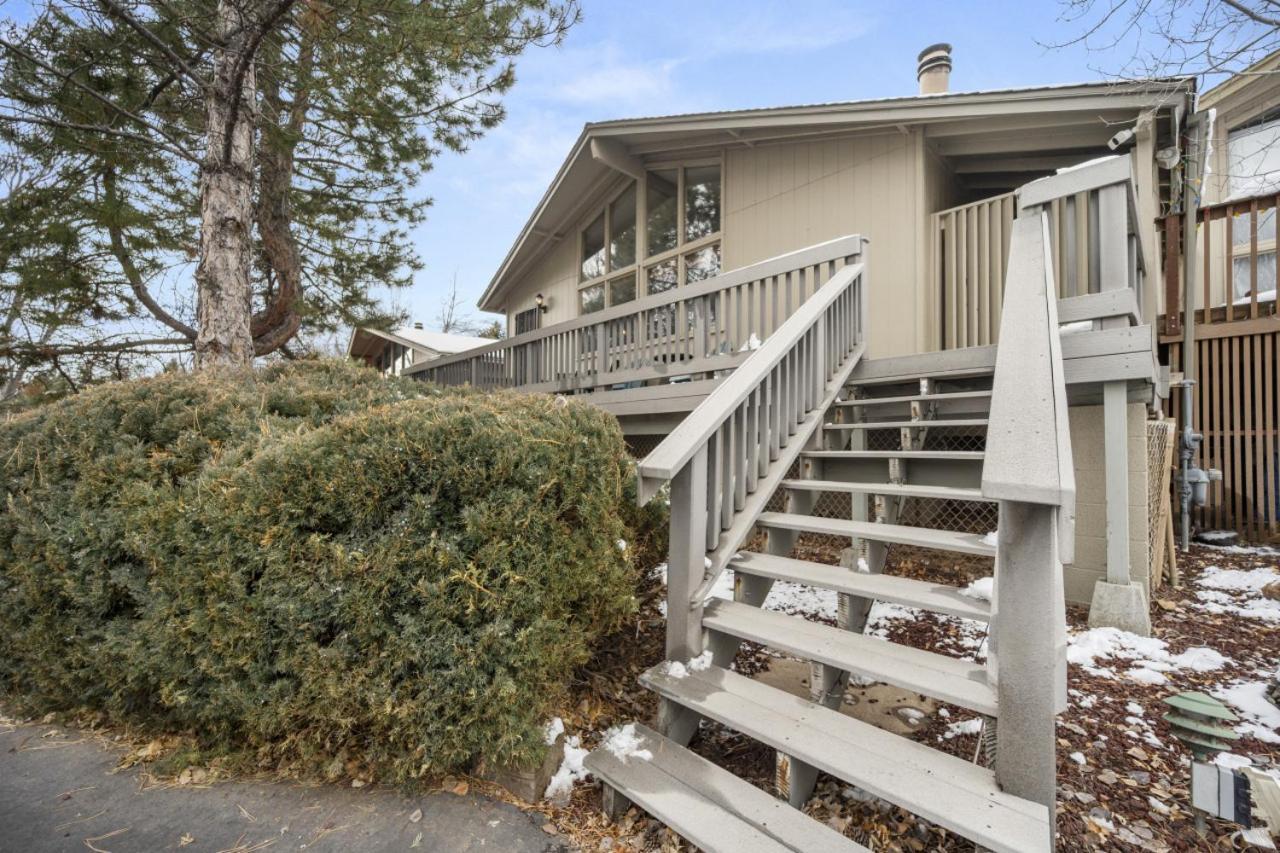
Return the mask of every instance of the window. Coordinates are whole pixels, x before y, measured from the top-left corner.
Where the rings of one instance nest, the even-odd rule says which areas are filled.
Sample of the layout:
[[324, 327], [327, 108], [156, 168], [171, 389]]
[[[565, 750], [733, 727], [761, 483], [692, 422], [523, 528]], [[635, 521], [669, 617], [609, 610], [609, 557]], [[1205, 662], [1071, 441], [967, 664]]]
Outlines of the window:
[[721, 271], [720, 237], [722, 201], [720, 164], [704, 162], [649, 170], [640, 181], [629, 182], [604, 201], [580, 233], [579, 312], [584, 314], [627, 303], [642, 295], [656, 294], [713, 277]]
[[685, 241], [693, 241], [720, 231], [720, 171], [718, 166], [685, 169]]
[[621, 304], [636, 299], [636, 277], [634, 272], [621, 278], [612, 280], [609, 285], [609, 305]]
[[538, 329], [540, 325], [541, 310], [537, 306], [520, 312], [515, 315], [515, 334], [519, 335], [534, 331]]
[[580, 313], [585, 314], [603, 310], [605, 306], [605, 297], [603, 285], [595, 285], [590, 287], [584, 288], [580, 291]]
[[585, 281], [600, 277], [605, 271], [604, 239], [605, 229], [605, 218], [603, 213], [582, 232], [582, 259], [580, 276], [581, 280]]
[[610, 257], [610, 269], [615, 270], [626, 268], [636, 262], [636, 230], [637, 202], [636, 187], [633, 182], [609, 207]]
[[[1245, 126], [1232, 129], [1228, 135], [1228, 175], [1230, 199], [1242, 199], [1269, 194], [1280, 189], [1280, 110], [1276, 110]], [[1277, 284], [1276, 211], [1274, 207], [1257, 214], [1257, 288], [1259, 296], [1275, 292]], [[1253, 239], [1250, 215], [1244, 214], [1235, 216], [1232, 225], [1233, 249], [1233, 300], [1248, 302], [1252, 283], [1251, 246]]]
[[646, 175], [647, 191], [647, 256], [653, 256], [677, 247], [678, 223], [678, 171], [673, 169], [650, 172]]

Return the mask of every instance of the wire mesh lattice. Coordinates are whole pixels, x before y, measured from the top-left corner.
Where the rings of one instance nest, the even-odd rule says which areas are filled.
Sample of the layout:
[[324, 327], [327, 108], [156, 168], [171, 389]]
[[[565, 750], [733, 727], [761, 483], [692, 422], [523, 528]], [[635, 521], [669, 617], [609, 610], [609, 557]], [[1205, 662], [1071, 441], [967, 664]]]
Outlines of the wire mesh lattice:
[[1157, 584], [1161, 572], [1166, 520], [1164, 514], [1164, 500], [1170, 489], [1171, 473], [1170, 460], [1175, 440], [1176, 422], [1171, 419], [1147, 421], [1148, 495], [1148, 548], [1149, 570], [1148, 576], [1153, 584]]

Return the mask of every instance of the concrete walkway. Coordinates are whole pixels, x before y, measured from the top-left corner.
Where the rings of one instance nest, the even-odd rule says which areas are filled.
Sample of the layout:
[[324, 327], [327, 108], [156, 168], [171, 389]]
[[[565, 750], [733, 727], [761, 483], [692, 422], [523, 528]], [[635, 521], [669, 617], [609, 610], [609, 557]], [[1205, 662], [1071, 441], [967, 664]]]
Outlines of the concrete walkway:
[[[74, 731], [50, 726], [0, 724], [0, 853], [36, 853], [91, 850], [130, 853], [176, 850], [192, 853], [251, 853], [270, 851], [490, 851], [497, 853], [546, 853], [565, 850], [559, 840], [543, 832], [540, 820], [509, 805], [481, 797], [437, 793], [408, 798], [383, 788], [306, 787], [280, 783], [222, 782], [209, 787], [143, 787], [138, 770], [115, 771], [119, 754]], [[419, 808], [423, 814], [416, 823], [410, 819]]]

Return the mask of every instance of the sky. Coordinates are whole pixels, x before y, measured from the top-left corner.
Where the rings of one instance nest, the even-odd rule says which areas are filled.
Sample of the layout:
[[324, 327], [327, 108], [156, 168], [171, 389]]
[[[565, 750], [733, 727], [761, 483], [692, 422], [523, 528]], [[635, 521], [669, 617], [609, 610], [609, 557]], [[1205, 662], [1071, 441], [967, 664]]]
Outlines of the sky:
[[865, 2], [718, 0], [582, 0], [583, 19], [557, 48], [534, 49], [516, 61], [517, 82], [506, 98], [507, 120], [464, 153], [441, 155], [416, 191], [434, 200], [426, 220], [411, 233], [425, 266], [411, 288], [388, 295], [389, 302], [432, 328], [455, 274], [460, 294], [475, 319], [492, 319], [473, 308], [587, 121], [698, 111], [775, 106], [907, 95], [916, 92], [915, 63], [919, 50], [940, 40], [953, 44], [952, 92], [1096, 80], [1119, 64], [1115, 58], [1079, 47], [1045, 48], [1080, 34], [1080, 24], [1061, 20], [1065, 7], [1055, 0], [1015, 2]]

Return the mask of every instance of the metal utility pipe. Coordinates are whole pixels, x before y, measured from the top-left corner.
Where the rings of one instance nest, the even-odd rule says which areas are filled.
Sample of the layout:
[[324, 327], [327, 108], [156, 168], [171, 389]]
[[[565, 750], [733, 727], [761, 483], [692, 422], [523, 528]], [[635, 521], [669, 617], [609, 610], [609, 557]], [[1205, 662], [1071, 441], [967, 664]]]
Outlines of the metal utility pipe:
[[1183, 169], [1182, 210], [1183, 335], [1182, 352], [1183, 381], [1182, 386], [1182, 411], [1183, 427], [1180, 445], [1180, 471], [1181, 544], [1183, 552], [1188, 550], [1190, 542], [1190, 515], [1193, 495], [1192, 472], [1201, 436], [1195, 431], [1193, 396], [1197, 366], [1194, 329], [1195, 319], [1196, 223], [1205, 166], [1207, 127], [1205, 113], [1193, 113], [1187, 122], [1188, 155]]

